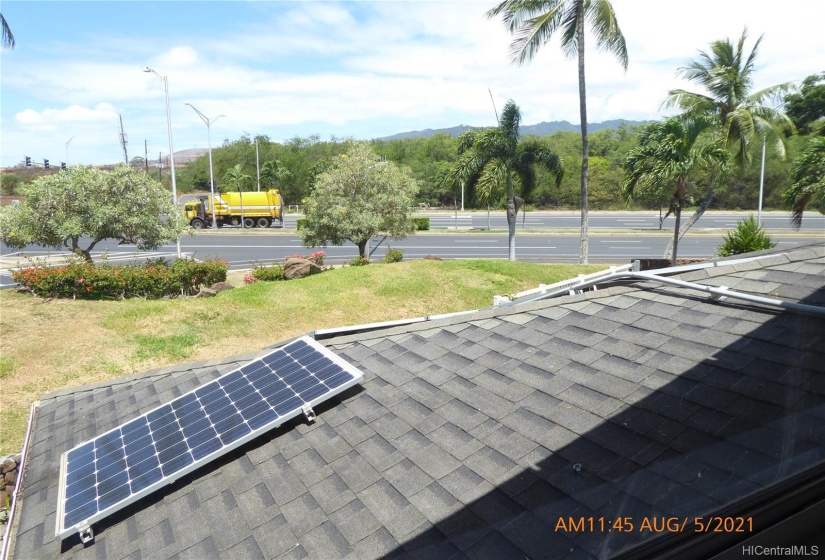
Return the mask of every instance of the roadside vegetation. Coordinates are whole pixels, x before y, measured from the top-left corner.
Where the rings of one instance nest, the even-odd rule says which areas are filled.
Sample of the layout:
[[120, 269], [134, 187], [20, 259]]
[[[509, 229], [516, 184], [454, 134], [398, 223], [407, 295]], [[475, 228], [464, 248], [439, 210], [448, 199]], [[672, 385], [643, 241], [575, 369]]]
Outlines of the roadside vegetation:
[[[320, 329], [490, 307], [493, 296], [513, 293], [605, 268], [598, 266], [528, 264], [495, 260], [434, 261], [418, 260], [386, 265], [340, 268], [290, 282], [260, 282], [223, 292], [212, 298], [134, 299], [124, 301], [43, 299], [9, 291], [0, 291], [0, 356], [0, 455], [21, 449], [30, 404], [46, 392], [112, 379], [171, 364], [215, 358], [259, 349], [283, 340]], [[243, 286], [242, 273], [229, 279], [235, 286]]]

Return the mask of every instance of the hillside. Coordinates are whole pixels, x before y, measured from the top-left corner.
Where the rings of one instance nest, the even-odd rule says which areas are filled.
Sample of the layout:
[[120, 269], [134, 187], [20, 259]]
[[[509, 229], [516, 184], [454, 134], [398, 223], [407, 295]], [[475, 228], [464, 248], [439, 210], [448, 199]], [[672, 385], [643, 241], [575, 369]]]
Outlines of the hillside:
[[[520, 130], [521, 136], [535, 135], [544, 136], [560, 131], [570, 131], [577, 132], [581, 130], [579, 124], [572, 124], [567, 121], [540, 122], [533, 125], [521, 125]], [[438, 129], [428, 129], [398, 133], [387, 137], [379, 138], [379, 140], [396, 140], [418, 138], [428, 138], [437, 134], [446, 134], [450, 136], [457, 136], [466, 131], [478, 128], [466, 125], [459, 125], [453, 127]], [[610, 120], [604, 122], [588, 124], [588, 132], [594, 132], [604, 129], [617, 129], [620, 125], [631, 126], [642, 125], [644, 121]]]

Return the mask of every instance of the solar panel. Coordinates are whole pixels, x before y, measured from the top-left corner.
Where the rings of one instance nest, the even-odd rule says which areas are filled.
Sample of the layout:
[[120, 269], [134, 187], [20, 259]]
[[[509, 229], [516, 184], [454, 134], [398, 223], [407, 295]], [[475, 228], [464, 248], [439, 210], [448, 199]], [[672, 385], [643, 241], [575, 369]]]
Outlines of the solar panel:
[[259, 435], [302, 413], [311, 421], [314, 417], [312, 406], [341, 392], [362, 380], [364, 374], [312, 339], [302, 337], [103, 434], [64, 453], [61, 459], [56, 535], [63, 539], [77, 531], [85, 543], [93, 539], [91, 524], [111, 514]]

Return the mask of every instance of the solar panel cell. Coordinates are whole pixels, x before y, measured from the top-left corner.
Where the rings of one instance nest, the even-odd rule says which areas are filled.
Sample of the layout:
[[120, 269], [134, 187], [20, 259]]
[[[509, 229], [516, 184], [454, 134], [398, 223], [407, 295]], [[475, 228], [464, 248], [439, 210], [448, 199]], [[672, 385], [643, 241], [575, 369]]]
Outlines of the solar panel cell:
[[58, 509], [57, 534], [62, 537], [87, 528], [96, 520], [179, 478], [205, 462], [237, 447], [264, 430], [274, 428], [301, 412], [302, 408], [321, 401], [360, 381], [363, 374], [310, 339], [301, 339], [276, 350], [67, 452], [61, 459], [61, 496]]

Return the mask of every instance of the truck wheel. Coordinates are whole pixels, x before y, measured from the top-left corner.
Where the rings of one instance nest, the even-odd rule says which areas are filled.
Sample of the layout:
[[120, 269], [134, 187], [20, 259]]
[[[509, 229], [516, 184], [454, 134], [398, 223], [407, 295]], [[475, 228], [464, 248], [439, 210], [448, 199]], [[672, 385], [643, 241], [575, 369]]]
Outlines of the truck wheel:
[[198, 218], [193, 218], [190, 222], [191, 227], [192, 227], [197, 230], [201, 230], [205, 227], [205, 223], [202, 219]]
[[245, 218], [244, 221], [244, 226], [247, 228], [253, 228], [257, 225], [256, 224], [255, 220], [252, 218]]
[[268, 218], [267, 218], [261, 217], [263, 218], [258, 218], [257, 222], [257, 226], [263, 228], [267, 228], [270, 226], [270, 222]]

